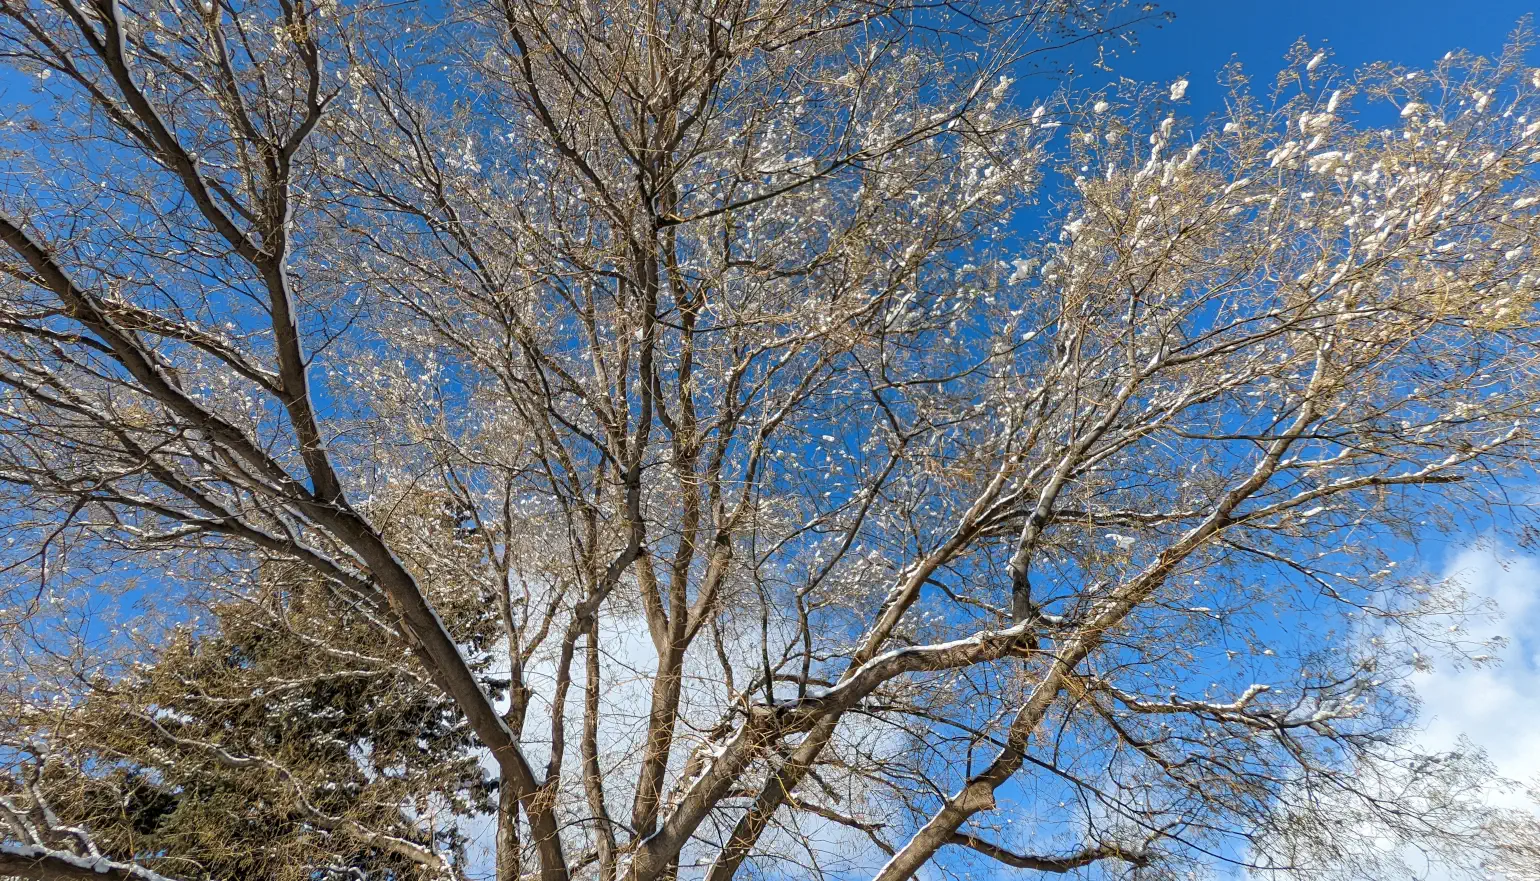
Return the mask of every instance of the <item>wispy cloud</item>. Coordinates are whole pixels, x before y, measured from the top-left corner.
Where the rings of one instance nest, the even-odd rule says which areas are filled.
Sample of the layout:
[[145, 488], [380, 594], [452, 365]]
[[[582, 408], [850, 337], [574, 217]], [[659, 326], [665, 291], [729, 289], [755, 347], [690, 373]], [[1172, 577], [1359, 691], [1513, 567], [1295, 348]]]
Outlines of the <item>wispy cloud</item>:
[[[1469, 548], [1452, 557], [1442, 574], [1459, 580], [1474, 596], [1493, 602], [1500, 615], [1488, 623], [1489, 634], [1508, 640], [1494, 665], [1477, 667], [1442, 664], [1414, 679], [1417, 691], [1424, 702], [1423, 715], [1427, 728], [1423, 743], [1443, 750], [1455, 747], [1462, 736], [1485, 751], [1501, 776], [1526, 782], [1540, 777], [1540, 558], [1507, 554], [1484, 548]], [[1520, 800], [1522, 795], [1513, 792], [1497, 798]]]

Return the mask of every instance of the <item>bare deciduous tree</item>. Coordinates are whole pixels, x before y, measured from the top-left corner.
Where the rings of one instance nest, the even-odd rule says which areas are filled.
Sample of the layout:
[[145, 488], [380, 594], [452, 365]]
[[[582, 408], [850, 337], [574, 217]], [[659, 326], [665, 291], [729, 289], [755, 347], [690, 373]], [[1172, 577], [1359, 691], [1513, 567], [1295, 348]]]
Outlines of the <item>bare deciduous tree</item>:
[[[0, 871], [54, 879], [97, 868], [116, 877], [476, 875], [462, 848], [474, 813], [493, 812], [497, 879], [629, 881], [787, 873], [906, 881], [927, 865], [1167, 875], [1212, 862], [1371, 874], [1415, 851], [1459, 861], [1502, 826], [1468, 797], [1484, 773], [1474, 756], [1419, 754], [1407, 673], [1437, 656], [1483, 662], [1457, 589], [1395, 566], [1422, 537], [1491, 521], [1521, 526], [1540, 402], [1535, 343], [1540, 77], [1523, 66], [1524, 39], [1495, 61], [1453, 54], [1425, 73], [1380, 67], [1346, 75], [1303, 47], [1265, 99], [1231, 70], [1226, 116], [1195, 125], [1178, 118], [1187, 82], [1027, 100], [1012, 85], [1046, 48], [1119, 36], [1147, 14], [1114, 3], [924, 4], [483, 0], [412, 10], [328, 1], [2, 0], [0, 53], [39, 82], [39, 103], [8, 118], [0, 359], [0, 482], [7, 496], [8, 748], [16, 774], [1, 815]], [[220, 794], [228, 832], [177, 837], [167, 824], [199, 785]], [[401, 721], [439, 706], [415, 756]], [[1394, 847], [1357, 847], [1368, 827]]]

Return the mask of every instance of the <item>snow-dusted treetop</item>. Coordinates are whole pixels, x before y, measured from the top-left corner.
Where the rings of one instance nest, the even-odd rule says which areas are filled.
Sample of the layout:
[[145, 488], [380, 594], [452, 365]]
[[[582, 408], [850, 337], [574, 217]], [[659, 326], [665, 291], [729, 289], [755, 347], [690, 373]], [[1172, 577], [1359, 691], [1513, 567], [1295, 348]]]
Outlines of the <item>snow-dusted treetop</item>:
[[6, 110], [0, 207], [0, 488], [5, 504], [4, 871], [39, 877], [358, 877], [644, 881], [760, 875], [905, 881], [924, 871], [1034, 870], [1166, 877], [1223, 864], [1379, 876], [1418, 853], [1471, 869], [1533, 832], [1482, 807], [1480, 757], [1418, 753], [1406, 674], [1435, 660], [1484, 658], [1457, 588], [1396, 565], [1420, 539], [1476, 525], [1524, 531], [1540, 399], [1536, 323], [1540, 75], [1524, 66], [1524, 40], [1498, 60], [1452, 54], [1430, 70], [1341, 71], [1303, 46], [1265, 99], [1230, 70], [1225, 116], [1194, 124], [1181, 114], [1189, 81], [1032, 95], [1018, 81], [1040, 48], [1121, 32], [1145, 14], [1114, 3], [931, 4], [477, 0], [418, 8], [302, 0], [2, 0], [0, 58], [39, 83], [34, 106]]

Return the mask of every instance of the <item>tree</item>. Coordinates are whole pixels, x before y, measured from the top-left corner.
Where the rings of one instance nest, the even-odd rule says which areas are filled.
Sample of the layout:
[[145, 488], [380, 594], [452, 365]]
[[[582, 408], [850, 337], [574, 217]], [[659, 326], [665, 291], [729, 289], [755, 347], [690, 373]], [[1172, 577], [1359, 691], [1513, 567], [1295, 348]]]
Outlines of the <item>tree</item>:
[[[173, 875], [279, 879], [440, 877], [453, 861], [465, 859], [465, 832], [455, 820], [495, 810], [496, 789], [476, 760], [464, 720], [395, 645], [382, 653], [375, 628], [358, 610], [338, 601], [312, 571], [273, 560], [258, 569], [259, 584], [212, 605], [213, 628], [179, 622], [160, 636], [165, 642], [141, 653], [156, 662], [112, 675], [98, 672], [70, 709], [20, 702], [7, 747], [19, 760], [19, 781], [0, 815], [13, 837], [36, 846], [59, 846], [33, 830], [59, 825], [47, 817], [67, 817], [90, 837], [65, 835], [62, 841], [79, 857], [145, 853], [144, 867]], [[447, 596], [441, 606], [457, 633], [476, 636], [478, 616]], [[392, 520], [445, 521], [441, 512], [395, 507]], [[451, 818], [424, 828], [422, 818]]]
[[[1493, 838], [1501, 842], [1491, 863], [1496, 870], [1514, 878], [1530, 877], [1540, 873], [1540, 825], [1532, 815], [1506, 815], [1496, 821], [1500, 824]], [[1537, 794], [1532, 786], [1528, 794], [1533, 802]]]
[[[1438, 655], [1482, 663], [1459, 590], [1394, 565], [1421, 538], [1473, 524], [1523, 525], [1539, 407], [1535, 322], [1539, 78], [1523, 66], [1525, 35], [1495, 61], [1454, 53], [1426, 73], [1381, 66], [1347, 75], [1302, 47], [1268, 98], [1229, 70], [1227, 115], [1196, 125], [1177, 118], [1187, 82], [1029, 101], [1012, 87], [1045, 47], [1118, 36], [1147, 13], [1112, 3], [885, 5], [816, 0], [553, 4], [508, 0], [419, 8], [311, 3], [3, 0], [0, 39], [13, 67], [41, 78], [42, 102], [12, 119], [5, 190], [0, 477], [8, 499], [12, 742], [20, 746], [15, 804], [44, 822], [12, 824], [0, 871], [69, 878], [91, 865], [124, 878], [248, 871], [180, 841], [142, 842], [89, 800], [142, 768], [157, 799], [203, 787], [264, 794], [293, 826], [238, 846], [296, 861], [269, 873], [397, 872], [372, 846], [440, 874], [475, 874], [455, 828], [494, 786], [498, 879], [625, 881], [862, 870], [886, 881], [985, 864], [1157, 876], [1216, 861], [1373, 874], [1417, 849], [1454, 861], [1486, 847], [1499, 822], [1473, 802], [1480, 757], [1419, 753], [1407, 673]], [[320, 677], [359, 671], [363, 695], [404, 694], [381, 718], [357, 703], [276, 739], [259, 736], [281, 718], [264, 690], [285, 664]], [[443, 701], [457, 716], [422, 723], [435, 745], [366, 799], [334, 789], [369, 766], [354, 748]], [[174, 666], [179, 651], [213, 657], [254, 641], [275, 651], [203, 680]], [[192, 685], [251, 714], [226, 725]], [[106, 736], [123, 713], [164, 731]], [[1406, 847], [1360, 847], [1364, 823]], [[153, 607], [135, 640], [125, 606]]]

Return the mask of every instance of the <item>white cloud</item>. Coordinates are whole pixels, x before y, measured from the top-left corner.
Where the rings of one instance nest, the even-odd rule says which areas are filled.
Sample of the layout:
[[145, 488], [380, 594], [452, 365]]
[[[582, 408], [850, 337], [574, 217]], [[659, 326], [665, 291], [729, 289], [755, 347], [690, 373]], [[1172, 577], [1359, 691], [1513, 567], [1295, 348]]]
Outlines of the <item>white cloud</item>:
[[[648, 730], [648, 714], [658, 658], [644, 618], [607, 605], [600, 619], [601, 678], [599, 746], [608, 806], [612, 816], [629, 819], [639, 760]], [[758, 853], [783, 859], [780, 868], [816, 861], [826, 873], [870, 876], [887, 859], [863, 833], [817, 815], [795, 816], [795, 831], [772, 828], [760, 840]], [[725, 711], [730, 698], [715, 655], [703, 640], [685, 663], [680, 725], [675, 734], [675, 759], [668, 770], [670, 786], [682, 771], [683, 759]], [[532, 693], [521, 741], [527, 760], [542, 774], [550, 755], [552, 699], [555, 691], [556, 640], [553, 636], [523, 672]], [[461, 874], [474, 881], [495, 877], [496, 817], [484, 815], [458, 819], [469, 840]], [[580, 640], [564, 715], [568, 742], [565, 756], [568, 779], [575, 787], [586, 675]], [[856, 718], [844, 725], [833, 747], [858, 742], [873, 756], [896, 753], [908, 744], [897, 730]], [[757, 620], [748, 633], [724, 626], [725, 649], [735, 664], [740, 689], [759, 668], [759, 632]], [[824, 780], [867, 806], [869, 814], [884, 815], [893, 808], [863, 793], [859, 779], [848, 779], [844, 788], [838, 775], [825, 771]], [[681, 878], [699, 875], [704, 866], [692, 863], [715, 853], [711, 846], [700, 852], [688, 847], [682, 855]], [[791, 640], [794, 634], [772, 621], [772, 639]], [[496, 761], [483, 750], [481, 764], [493, 776], [497, 775]], [[497, 658], [507, 651], [501, 644], [492, 650]], [[491, 672], [506, 675], [506, 663]]]
[[[1465, 629], [1472, 641], [1501, 637], [1507, 644], [1492, 654], [1495, 662], [1476, 666], [1441, 659], [1428, 671], [1415, 674], [1411, 680], [1421, 701], [1419, 745], [1430, 752], [1460, 748], [1462, 739], [1484, 751], [1500, 777], [1523, 782], [1540, 781], [1540, 558], [1517, 555], [1483, 546], [1469, 546], [1455, 554], [1433, 576], [1459, 584], [1471, 605], [1485, 604], [1494, 609], [1492, 616], [1474, 616]], [[1361, 838], [1387, 850], [1385, 856], [1404, 863], [1404, 871], [1424, 881], [1464, 881], [1473, 877], [1495, 878], [1473, 863], [1445, 864], [1414, 846], [1397, 847], [1371, 823], [1358, 828]], [[1479, 795], [1489, 804], [1501, 807], [1534, 808], [1521, 790], [1491, 789]], [[1235, 876], [1246, 881], [1308, 878], [1305, 874], [1250, 873], [1243, 870]]]
[[1485, 751], [1501, 776], [1526, 782], [1540, 777], [1540, 558], [1501, 556], [1487, 549], [1468, 549], [1453, 557], [1442, 574], [1459, 580], [1474, 596], [1494, 602], [1501, 616], [1487, 623], [1486, 635], [1501, 636], [1508, 640], [1497, 665], [1459, 669], [1443, 663], [1432, 672], [1418, 675], [1413, 682], [1423, 700], [1424, 744], [1441, 749], [1454, 747], [1462, 734]]
[[[1475, 668], [1441, 664], [1413, 680], [1423, 701], [1424, 745], [1434, 749], [1455, 748], [1462, 735], [1485, 751], [1501, 776], [1522, 781], [1540, 778], [1540, 558], [1501, 556], [1487, 549], [1468, 548], [1454, 556], [1440, 574], [1458, 579], [1475, 598], [1491, 600], [1502, 614], [1472, 627], [1474, 637], [1502, 636], [1508, 641], [1497, 664]], [[601, 641], [605, 653], [607, 726], [604, 737], [606, 753], [627, 755], [644, 728], [647, 682], [657, 662], [641, 619], [622, 620], [621, 626], [610, 620]], [[880, 864], [881, 857], [859, 833], [830, 823], [813, 821], [803, 832], [818, 853], [857, 871]], [[475, 879], [492, 875], [494, 823], [488, 817], [469, 824], [473, 840], [466, 873]], [[548, 708], [542, 704], [549, 671], [540, 663], [530, 672], [538, 697], [531, 711], [530, 732], [542, 731], [548, 723]], [[707, 706], [720, 699], [709, 681], [694, 681], [695, 697]], [[577, 729], [581, 697], [569, 701], [571, 732]], [[528, 742], [532, 760], [544, 761], [546, 744]], [[618, 806], [630, 795], [617, 785], [610, 792]], [[1497, 797], [1520, 804], [1523, 795], [1511, 792]], [[782, 843], [770, 835], [765, 850], [778, 851]], [[1429, 878], [1445, 877], [1441, 871], [1431, 870]], [[610, 781], [617, 784], [626, 777], [618, 773]]]

